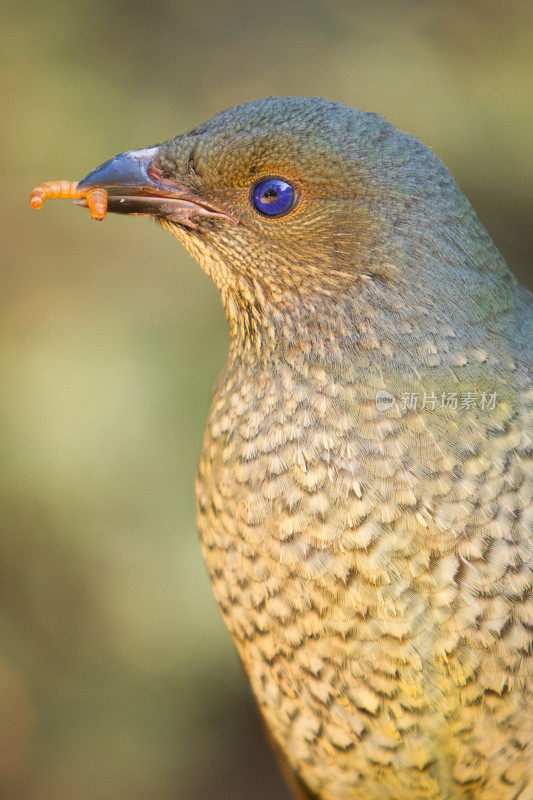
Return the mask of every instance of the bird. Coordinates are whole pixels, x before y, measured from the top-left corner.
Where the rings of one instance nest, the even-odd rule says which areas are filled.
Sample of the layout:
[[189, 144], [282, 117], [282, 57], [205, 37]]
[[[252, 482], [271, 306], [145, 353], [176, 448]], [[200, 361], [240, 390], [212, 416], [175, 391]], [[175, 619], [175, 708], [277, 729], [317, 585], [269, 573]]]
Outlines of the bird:
[[108, 212], [152, 216], [184, 246], [219, 288], [230, 332], [228, 360], [215, 388], [195, 486], [201, 543], [217, 602], [235, 643], [268, 730], [298, 796], [313, 800], [532, 800], [533, 794], [532, 409], [532, 295], [517, 281], [445, 165], [430, 148], [381, 117], [321, 98], [271, 97], [227, 109], [191, 131], [153, 147], [121, 153], [91, 172], [77, 185], [80, 195], [96, 188], [108, 191]]

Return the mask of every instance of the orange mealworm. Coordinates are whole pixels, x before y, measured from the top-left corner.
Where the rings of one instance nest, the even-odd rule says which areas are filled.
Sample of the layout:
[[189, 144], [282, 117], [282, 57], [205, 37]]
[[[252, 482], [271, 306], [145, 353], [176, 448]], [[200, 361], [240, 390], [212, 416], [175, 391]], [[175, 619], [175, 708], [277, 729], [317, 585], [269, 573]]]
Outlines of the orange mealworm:
[[92, 218], [99, 221], [103, 220], [106, 215], [107, 209], [107, 191], [102, 188], [93, 188], [86, 191], [77, 189], [78, 183], [63, 180], [51, 181], [41, 184], [33, 189], [30, 196], [30, 202], [33, 208], [37, 210], [41, 208], [45, 200], [56, 198], [64, 198], [77, 199], [86, 198], [87, 202]]
[[102, 221], [106, 215], [107, 210], [108, 194], [106, 190], [102, 188], [94, 188], [87, 191], [85, 195], [92, 218], [99, 221]]

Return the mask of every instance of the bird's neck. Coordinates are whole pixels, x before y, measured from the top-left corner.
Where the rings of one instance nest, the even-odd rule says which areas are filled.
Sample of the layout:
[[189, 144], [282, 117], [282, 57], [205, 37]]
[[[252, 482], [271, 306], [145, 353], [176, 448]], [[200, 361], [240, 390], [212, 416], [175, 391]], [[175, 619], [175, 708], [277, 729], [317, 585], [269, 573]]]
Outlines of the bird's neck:
[[340, 372], [348, 364], [359, 373], [363, 381], [368, 368], [385, 372], [404, 370], [417, 371], [443, 366], [450, 369], [468, 363], [500, 363], [507, 346], [506, 332], [513, 317], [514, 296], [512, 283], [501, 292], [497, 301], [473, 304], [472, 308], [440, 303], [438, 295], [421, 297], [407, 287], [401, 295], [368, 279], [360, 282], [351, 293], [324, 297], [293, 292], [283, 304], [270, 302], [263, 296], [259, 301], [256, 288], [246, 298], [242, 293], [225, 295], [224, 302], [231, 332], [231, 359], [250, 364], [259, 361], [265, 365], [280, 359], [289, 362], [311, 359]]

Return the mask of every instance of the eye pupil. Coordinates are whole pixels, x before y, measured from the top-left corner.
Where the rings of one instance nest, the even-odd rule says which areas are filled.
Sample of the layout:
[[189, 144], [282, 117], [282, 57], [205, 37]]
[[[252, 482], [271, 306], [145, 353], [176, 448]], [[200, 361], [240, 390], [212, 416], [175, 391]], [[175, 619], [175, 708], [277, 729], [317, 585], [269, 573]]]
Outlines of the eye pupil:
[[253, 203], [257, 211], [268, 216], [278, 216], [290, 210], [294, 204], [295, 198], [294, 188], [287, 182], [279, 178], [268, 178], [260, 181], [256, 184], [253, 190], [252, 197]]

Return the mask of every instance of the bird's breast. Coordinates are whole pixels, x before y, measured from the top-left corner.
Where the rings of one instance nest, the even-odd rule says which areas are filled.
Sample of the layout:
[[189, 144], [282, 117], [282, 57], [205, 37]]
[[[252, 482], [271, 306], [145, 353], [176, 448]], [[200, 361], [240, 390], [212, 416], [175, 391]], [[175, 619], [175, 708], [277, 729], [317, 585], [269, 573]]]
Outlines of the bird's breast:
[[[365, 384], [335, 381], [321, 366], [267, 366], [255, 371], [230, 370], [212, 404], [198, 476], [197, 497], [203, 548], [219, 605], [234, 638], [269, 726], [303, 779], [326, 800], [352, 797], [355, 786], [369, 800], [396, 785], [394, 797], [466, 797], [461, 787], [485, 777], [491, 760], [507, 742], [497, 719], [518, 717], [524, 680], [522, 663], [530, 638], [522, 625], [514, 634], [522, 652], [502, 638], [508, 622], [509, 587], [504, 580], [512, 564], [516, 604], [524, 603], [527, 579], [515, 546], [502, 533], [516, 524], [504, 499], [510, 454], [517, 449], [519, 434], [507, 424], [517, 411], [512, 404], [500, 410], [499, 429], [487, 453], [487, 424], [477, 408], [439, 410], [400, 408], [398, 397], [388, 409], [376, 397], [384, 389], [382, 376], [369, 376]], [[488, 716], [478, 706], [485, 693], [499, 712]], [[399, 382], [395, 375], [385, 390], [396, 398]], [[525, 532], [515, 529], [515, 538], [525, 544]], [[506, 789], [501, 798], [514, 796]]]

